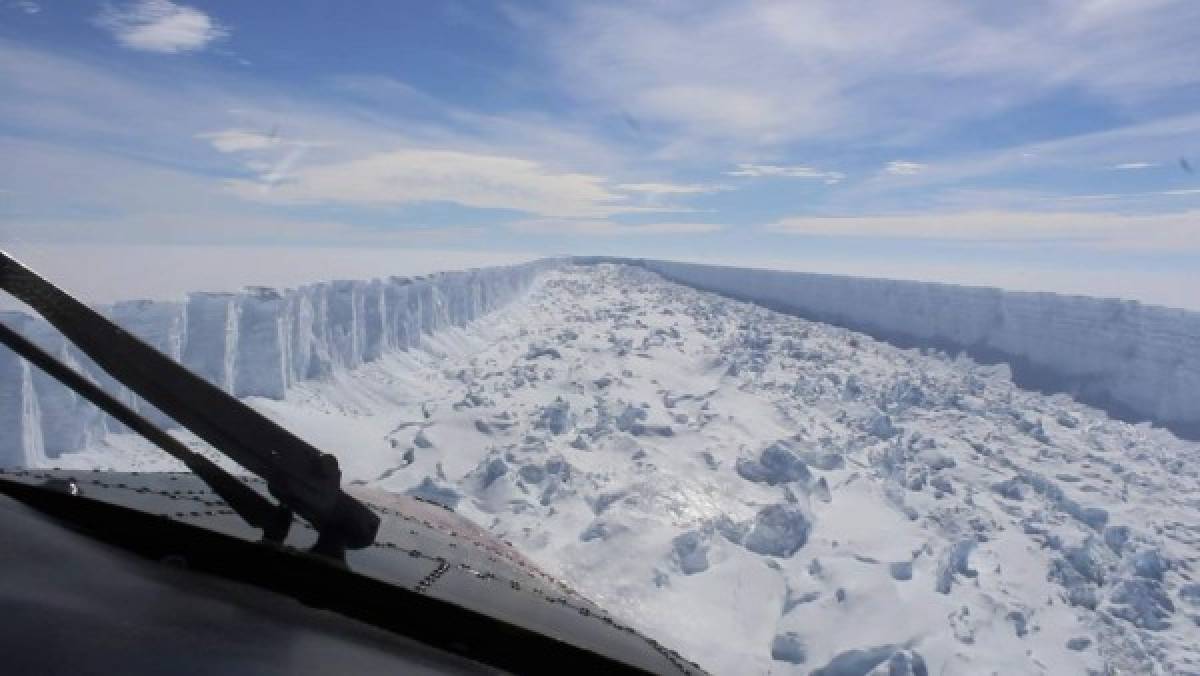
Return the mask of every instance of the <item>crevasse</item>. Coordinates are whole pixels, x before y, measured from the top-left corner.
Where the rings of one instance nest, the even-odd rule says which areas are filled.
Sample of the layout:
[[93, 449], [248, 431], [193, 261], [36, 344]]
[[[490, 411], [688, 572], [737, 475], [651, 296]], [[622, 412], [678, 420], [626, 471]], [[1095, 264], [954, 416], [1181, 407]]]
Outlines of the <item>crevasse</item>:
[[867, 278], [638, 259], [606, 259], [645, 267], [672, 281], [759, 304], [783, 312], [856, 330], [893, 344], [964, 352], [980, 361], [1009, 363], [1017, 385], [1046, 392], [1064, 392], [1129, 422], [1152, 421], [1185, 438], [1200, 439], [1200, 313], [1121, 300], [935, 283]]
[[[853, 329], [897, 345], [962, 351], [984, 362], [1008, 362], [1018, 385], [1050, 392], [1064, 392], [1128, 421], [1152, 421], [1186, 438], [1200, 439], [1200, 313], [1119, 300], [927, 283], [647, 260], [588, 257], [573, 259], [578, 263], [610, 262], [640, 265], [675, 282], [757, 303], [788, 313]], [[327, 376], [336, 368], [354, 368], [391, 350], [415, 348], [423, 335], [462, 325], [502, 305], [526, 289], [541, 272], [562, 262], [556, 259], [514, 266], [367, 281], [330, 281], [282, 291], [257, 287], [236, 294], [192, 293], [185, 302], [128, 301], [103, 309], [118, 323], [232, 394], [280, 399], [293, 383]], [[22, 465], [77, 450], [119, 425], [0, 346], [0, 466]], [[156, 422], [170, 424], [162, 414], [134, 398], [42, 322], [18, 313], [0, 313], [0, 319], [83, 371]]]

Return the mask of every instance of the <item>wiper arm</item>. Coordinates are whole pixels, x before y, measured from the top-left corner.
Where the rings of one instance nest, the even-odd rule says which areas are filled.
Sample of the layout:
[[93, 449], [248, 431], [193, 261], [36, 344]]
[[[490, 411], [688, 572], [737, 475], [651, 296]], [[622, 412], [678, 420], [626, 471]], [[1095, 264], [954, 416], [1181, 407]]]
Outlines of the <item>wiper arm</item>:
[[364, 548], [373, 543], [381, 520], [368, 507], [346, 494], [340, 487], [341, 472], [335, 457], [322, 452], [145, 343], [30, 270], [0, 250], [0, 287], [37, 311], [92, 360], [129, 389], [249, 471], [265, 479], [270, 492], [282, 504], [310, 522], [320, 535], [313, 551], [341, 559], [346, 548]]
[[292, 519], [291, 511], [285, 507], [273, 504], [265, 497], [203, 456], [195, 452], [83, 376], [4, 324], [0, 324], [0, 343], [80, 395], [106, 413], [183, 463], [201, 479], [239, 515], [252, 526], [263, 530], [263, 540], [280, 544], [286, 538]]

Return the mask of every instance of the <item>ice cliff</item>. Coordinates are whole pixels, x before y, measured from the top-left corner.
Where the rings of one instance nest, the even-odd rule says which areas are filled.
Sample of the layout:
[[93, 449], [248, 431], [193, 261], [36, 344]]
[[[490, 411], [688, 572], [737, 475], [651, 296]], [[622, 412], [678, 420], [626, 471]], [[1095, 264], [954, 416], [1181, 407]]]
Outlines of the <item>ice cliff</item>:
[[586, 259], [579, 262], [611, 261], [639, 265], [679, 283], [763, 305], [771, 309], [856, 330], [897, 345], [962, 351], [983, 362], [1008, 362], [1019, 385], [1048, 392], [1066, 392], [1127, 422], [1152, 421], [1186, 438], [1200, 439], [1200, 313], [1149, 305], [1133, 301], [916, 282], [635, 259]]
[[[417, 278], [391, 277], [383, 280], [322, 282], [284, 291], [254, 286], [239, 293], [191, 293], [185, 301], [123, 301], [100, 310], [118, 324], [233, 395], [282, 399], [288, 387], [298, 381], [326, 377], [336, 367], [353, 368], [391, 351], [416, 346], [422, 337], [452, 326], [461, 326], [503, 305], [527, 289], [541, 271], [558, 264], [553, 259], [519, 265], [440, 273]], [[90, 441], [120, 426], [73, 393], [0, 345], [0, 466], [28, 465], [84, 448]], [[87, 375], [152, 420], [170, 426], [174, 424], [161, 413], [131, 395], [46, 323], [19, 312], [2, 312], [0, 320]]]

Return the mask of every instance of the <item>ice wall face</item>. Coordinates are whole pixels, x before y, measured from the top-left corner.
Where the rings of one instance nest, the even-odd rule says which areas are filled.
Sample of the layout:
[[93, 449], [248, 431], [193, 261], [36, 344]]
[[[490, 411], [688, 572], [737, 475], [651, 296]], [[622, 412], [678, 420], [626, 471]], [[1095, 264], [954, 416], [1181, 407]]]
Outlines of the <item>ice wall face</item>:
[[275, 399], [281, 399], [292, 380], [289, 368], [291, 344], [288, 334], [288, 305], [284, 296], [274, 289], [255, 287], [246, 290], [238, 299], [239, 308], [236, 344], [234, 348], [232, 391], [236, 396], [260, 396]]
[[335, 281], [330, 285], [328, 293], [328, 320], [331, 355], [336, 364], [348, 368], [355, 368], [362, 363], [363, 354], [365, 319], [363, 284], [350, 281]]
[[[39, 404], [32, 382], [32, 366], [9, 350], [0, 348], [0, 383], [4, 384], [0, 392], [0, 466], [22, 465], [45, 460]], [[13, 312], [0, 312], [0, 320], [12, 329], [25, 334], [31, 321], [26, 315]]]
[[[187, 323], [186, 306], [182, 303], [133, 300], [118, 302], [109, 308], [108, 315], [115, 322], [148, 344], [177, 361], [181, 360], [186, 337]], [[119, 394], [120, 398], [148, 419], [161, 426], [174, 426], [173, 421], [152, 406], [134, 397], [101, 369], [84, 356], [79, 355], [85, 365], [81, 368]], [[79, 448], [87, 442], [63, 445], [60, 453]], [[99, 415], [86, 401], [80, 401], [83, 410], [95, 415]], [[111, 429], [118, 429], [122, 425], [109, 417], [105, 424]], [[57, 390], [76, 396], [67, 388], [57, 386]], [[91, 421], [86, 421], [93, 433], [100, 432], [92, 428]], [[44, 423], [48, 435], [51, 426]]]
[[[283, 291], [253, 286], [238, 294], [193, 292], [184, 303], [142, 300], [121, 302], [101, 310], [119, 325], [213, 383], [239, 397], [252, 396], [282, 399], [288, 387], [298, 381], [326, 377], [336, 368], [354, 368], [394, 350], [418, 347], [422, 336], [463, 324], [503, 305], [525, 291], [542, 272], [560, 264], [554, 259], [519, 265], [430, 275], [418, 278], [391, 277], [384, 280], [323, 282]], [[0, 345], [0, 467], [43, 464], [48, 458], [78, 450], [121, 425]], [[0, 313], [0, 320], [83, 373], [159, 425], [175, 425], [164, 414], [136, 398], [72, 346], [48, 324], [19, 312]]]
[[160, 351], [178, 361], [182, 354], [186, 329], [186, 318], [183, 305], [179, 303], [141, 300], [119, 302], [110, 307], [109, 316], [113, 321]]
[[[25, 448], [38, 457], [54, 457], [86, 445], [100, 431], [109, 428], [99, 411], [72, 391], [59, 385], [51, 376], [26, 364], [5, 348], [0, 347], [0, 413], [0, 447], [14, 445]], [[61, 361], [97, 381], [97, 367], [69, 346], [62, 336], [45, 323], [18, 312], [0, 312], [0, 321]], [[126, 394], [110, 379], [113, 393], [120, 397]], [[0, 450], [0, 458], [7, 454]], [[113, 427], [118, 424], [110, 420]]]
[[383, 283], [378, 280], [373, 280], [364, 287], [363, 302], [363, 361], [372, 361], [377, 359], [391, 347], [386, 331], [388, 310], [383, 293]]
[[186, 307], [187, 334], [182, 353], [182, 363], [192, 371], [225, 390], [232, 391], [240, 322], [240, 295], [229, 293], [194, 293], [189, 295]]
[[962, 350], [980, 360], [1010, 362], [1018, 384], [1047, 391], [1065, 391], [1128, 421], [1153, 421], [1187, 438], [1200, 439], [1200, 313], [1146, 305], [1137, 302], [1043, 293], [1009, 292], [998, 289], [645, 260], [617, 261], [641, 265], [671, 280], [759, 304], [788, 313], [857, 330], [896, 344]]

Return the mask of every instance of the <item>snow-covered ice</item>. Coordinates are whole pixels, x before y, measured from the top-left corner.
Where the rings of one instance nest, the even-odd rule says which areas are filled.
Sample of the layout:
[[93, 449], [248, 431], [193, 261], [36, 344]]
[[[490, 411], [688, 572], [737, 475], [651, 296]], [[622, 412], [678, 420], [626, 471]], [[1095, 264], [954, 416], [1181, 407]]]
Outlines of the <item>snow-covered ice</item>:
[[1195, 440], [1200, 437], [1200, 312], [1148, 305], [1134, 301], [921, 282], [706, 265], [656, 260], [631, 260], [672, 280], [763, 304], [792, 314], [859, 330], [895, 344], [939, 347], [1013, 365], [1016, 382], [1045, 391], [1069, 392], [1128, 421], [1153, 420]]
[[[859, 333], [782, 314], [670, 282], [642, 268], [604, 264], [550, 268], [522, 296], [473, 323], [447, 322], [417, 343], [396, 338], [375, 350], [372, 337], [336, 321], [334, 288], [290, 320], [331, 327], [322, 347], [339, 353], [316, 379], [291, 378], [285, 398], [249, 397], [251, 405], [340, 458], [347, 481], [442, 502], [497, 535], [592, 599], [715, 673], [838, 674], [1183, 673], [1200, 671], [1200, 446], [1146, 425], [1130, 425], [1069, 397], [1026, 391], [1013, 384], [1009, 369], [931, 350], [901, 349]], [[34, 462], [125, 469], [179, 469], [174, 463], [128, 434], [109, 434], [84, 450]], [[343, 306], [366, 308], [375, 296], [366, 290]], [[18, 364], [0, 363], [5, 372], [30, 381]]]

